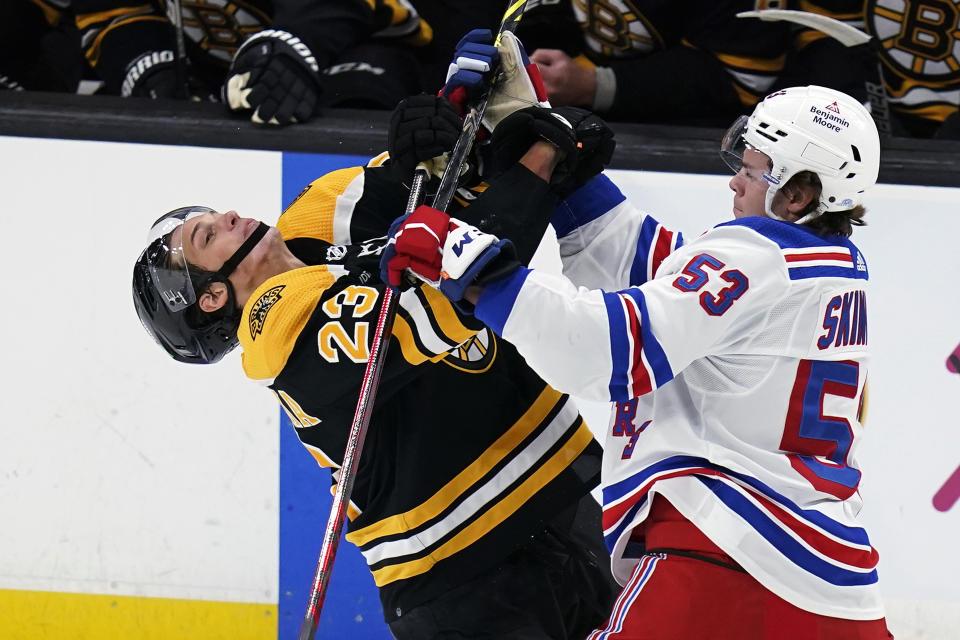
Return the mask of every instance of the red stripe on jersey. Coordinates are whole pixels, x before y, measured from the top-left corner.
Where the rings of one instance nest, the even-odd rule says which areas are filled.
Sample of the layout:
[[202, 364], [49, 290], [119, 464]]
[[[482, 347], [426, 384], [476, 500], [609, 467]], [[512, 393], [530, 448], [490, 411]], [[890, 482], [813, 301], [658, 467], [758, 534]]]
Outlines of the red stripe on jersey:
[[767, 509], [783, 526], [796, 534], [812, 548], [824, 556], [847, 565], [863, 569], [870, 570], [876, 567], [878, 563], [878, 552], [872, 547], [868, 550], [852, 547], [832, 539], [814, 529], [791, 513], [762, 495], [750, 491], [751, 495]]
[[660, 226], [657, 233], [657, 237], [654, 243], [653, 255], [650, 264], [650, 274], [649, 278], [652, 279], [663, 260], [670, 254], [672, 246], [674, 233]]
[[713, 469], [698, 467], [691, 467], [656, 476], [640, 486], [625, 500], [609, 507], [604, 506], [602, 517], [602, 527], [605, 532], [613, 526], [638, 502], [646, 495], [652, 485], [657, 481], [675, 477], [690, 475], [719, 476], [723, 475]]
[[825, 260], [838, 260], [852, 263], [852, 258], [849, 252], [839, 253], [822, 252], [820, 253], [799, 254], [785, 255], [785, 260], [788, 262], [812, 261]]
[[635, 306], [635, 302], [632, 298], [625, 296], [620, 296], [625, 306], [629, 324], [629, 329], [632, 340], [633, 351], [632, 355], [630, 376], [632, 383], [632, 396], [636, 397], [650, 392], [653, 388], [649, 373], [643, 361], [642, 355], [643, 351], [643, 344], [639, 309]]

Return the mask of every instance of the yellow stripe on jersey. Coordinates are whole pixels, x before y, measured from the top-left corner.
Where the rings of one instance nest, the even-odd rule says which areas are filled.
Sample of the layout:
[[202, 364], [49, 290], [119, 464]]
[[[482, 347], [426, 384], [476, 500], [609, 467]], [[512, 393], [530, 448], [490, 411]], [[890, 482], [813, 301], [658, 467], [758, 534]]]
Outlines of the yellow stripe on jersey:
[[[824, 6], [823, 0], [816, 2], [812, 2], [809, 0], [801, 0], [800, 5], [800, 10], [816, 14], [824, 15], [839, 20], [862, 20], [864, 16], [864, 12], [862, 9], [862, 3], [857, 3], [861, 8], [857, 9], [855, 6], [847, 6], [847, 11], [842, 11], [834, 10], [840, 7], [830, 7]], [[828, 1], [827, 5], [833, 4]]]
[[780, 73], [784, 68], [786, 56], [782, 55], [775, 58], [770, 58], [750, 57], [713, 51], [712, 53], [725, 65], [740, 70], [757, 71], [773, 73]]
[[312, 238], [334, 243], [334, 221], [339, 209], [351, 215], [356, 202], [362, 194], [363, 180], [363, 167], [352, 167], [331, 172], [311, 182], [286, 209], [280, 217], [276, 225], [285, 241], [294, 238]]
[[44, 18], [50, 26], [58, 26], [62, 16], [61, 12], [58, 8], [51, 6], [42, 0], [31, 0], [31, 2], [40, 8], [44, 14]]
[[[346, 510], [348, 519], [352, 521], [362, 513], [356, 505], [352, 501], [348, 500]], [[338, 485], [335, 483], [331, 485], [330, 492], [331, 496], [335, 496], [336, 490]]]
[[909, 105], [897, 104], [892, 105], [895, 110], [915, 116], [924, 118], [935, 121], [941, 122], [945, 121], [948, 117], [957, 112], [957, 106], [948, 104], [935, 104], [918, 107], [913, 107]]
[[442, 334], [453, 344], [460, 344], [476, 334], [477, 330], [469, 328], [463, 325], [452, 304], [439, 290], [424, 285], [421, 290], [427, 300], [431, 312]]
[[395, 318], [392, 332], [392, 336], [400, 346], [402, 355], [405, 360], [411, 364], [416, 366], [428, 361], [432, 362], [436, 362], [446, 357], [447, 353], [433, 354], [426, 353], [420, 350], [414, 337], [415, 332], [406, 319], [399, 315]]
[[825, 33], [811, 29], [804, 29], [796, 34], [794, 38], [794, 44], [796, 49], [802, 49], [813, 43], [828, 37]]
[[732, 85], [737, 94], [740, 101], [744, 106], [753, 107], [760, 101], [760, 97], [752, 93], [743, 88], [734, 82]]
[[325, 265], [295, 269], [269, 279], [256, 289], [244, 307], [238, 334], [243, 351], [242, 357], [243, 367], [247, 376], [256, 380], [272, 380], [282, 371], [297, 339], [314, 311], [322, 294], [335, 282], [336, 276], [329, 272]]
[[363, 546], [377, 538], [404, 532], [418, 527], [436, 517], [450, 506], [455, 500], [472, 486], [519, 445], [531, 433], [539, 426], [561, 398], [561, 394], [547, 385], [536, 400], [518, 421], [470, 464], [432, 496], [416, 507], [404, 513], [394, 515], [347, 534], [346, 539], [357, 546]]
[[455, 554], [470, 546], [505, 520], [566, 468], [593, 440], [592, 433], [583, 422], [571, 438], [546, 462], [509, 494], [445, 543], [433, 550], [425, 557], [407, 562], [389, 566], [372, 572], [377, 586], [381, 587], [397, 580], [405, 579], [425, 573], [438, 562]]
[[389, 160], [389, 154], [386, 150], [370, 160], [366, 166], [369, 167], [377, 167], [382, 165]]
[[97, 22], [107, 22], [117, 17], [127, 15], [133, 16], [152, 13], [153, 9], [149, 4], [144, 4], [117, 8], [107, 11], [85, 14], [78, 14], [75, 21], [77, 28], [81, 30]]
[[84, 55], [92, 67], [99, 63], [100, 47], [102, 41], [109, 32], [118, 27], [128, 25], [132, 23], [146, 21], [168, 23], [165, 18], [158, 16], [140, 16], [124, 20], [118, 23], [112, 24], [100, 32], [89, 47], [87, 47]]

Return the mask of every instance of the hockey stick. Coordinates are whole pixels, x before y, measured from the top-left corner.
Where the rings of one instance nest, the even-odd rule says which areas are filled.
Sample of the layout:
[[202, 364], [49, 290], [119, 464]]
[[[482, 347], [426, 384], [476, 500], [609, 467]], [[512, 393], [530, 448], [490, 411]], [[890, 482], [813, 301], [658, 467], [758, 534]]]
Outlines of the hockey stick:
[[[380, 312], [371, 344], [370, 351], [353, 421], [349, 434], [320, 554], [306, 613], [298, 636], [298, 640], [314, 640], [337, 549], [339, 544], [346, 513], [375, 399], [391, 333], [399, 296], [392, 288], [386, 287]], [[449, 204], [490, 95], [488, 90], [482, 98], [478, 107], [471, 109], [441, 179], [441, 188], [445, 188], [445, 200], [435, 197], [433, 206], [444, 211]], [[528, 0], [518, 0], [511, 3], [504, 16], [496, 41], [498, 44], [502, 31], [515, 30]], [[428, 174], [424, 168], [418, 166], [411, 188], [405, 212], [409, 214], [421, 203], [423, 186]]]
[[[326, 528], [310, 597], [298, 640], [313, 640], [327, 589], [357, 471], [382, 369], [385, 362], [399, 295], [394, 289], [386, 286], [380, 312], [372, 339], [367, 364], [336, 487]], [[428, 174], [424, 168], [418, 166], [410, 191], [405, 213], [410, 214], [422, 201], [423, 185]]]
[[176, 63], [177, 97], [182, 98], [189, 98], [188, 84], [186, 67], [187, 65], [182, 6], [182, 0], [168, 0], [169, 4], [168, 14], [173, 24], [175, 32], [176, 48]]
[[888, 98], [883, 81], [881, 59], [879, 53], [879, 43], [874, 37], [848, 24], [824, 15], [804, 11], [773, 9], [741, 12], [736, 15], [740, 18], [757, 18], [764, 21], [783, 21], [802, 25], [820, 32], [836, 40], [846, 47], [851, 48], [862, 46], [869, 47], [876, 60], [871, 77], [865, 78], [864, 83], [870, 106], [870, 111], [881, 136], [889, 137], [892, 133]]

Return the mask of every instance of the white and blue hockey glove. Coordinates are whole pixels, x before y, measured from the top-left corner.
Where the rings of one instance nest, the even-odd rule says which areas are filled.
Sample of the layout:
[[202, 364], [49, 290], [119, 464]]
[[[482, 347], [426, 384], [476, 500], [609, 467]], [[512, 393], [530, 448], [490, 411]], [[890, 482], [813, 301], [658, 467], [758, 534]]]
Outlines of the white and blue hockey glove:
[[445, 98], [456, 107], [461, 116], [466, 113], [467, 105], [476, 101], [490, 82], [490, 75], [496, 68], [499, 62], [499, 52], [493, 44], [493, 33], [488, 29], [475, 29], [466, 34], [457, 44], [453, 60], [449, 65], [445, 83], [440, 92], [440, 96]]
[[392, 225], [388, 244], [381, 258], [381, 279], [395, 288], [402, 287], [406, 271], [437, 288], [452, 302], [463, 300], [465, 290], [472, 285], [481, 285], [511, 272], [519, 266], [514, 246], [509, 240], [502, 240], [429, 206], [422, 205], [408, 216], [397, 219]]
[[281, 126], [309, 120], [315, 113], [322, 90], [319, 66], [308, 46], [299, 38], [287, 31], [269, 29], [253, 34], [237, 51], [227, 75], [227, 80], [223, 88], [224, 101], [232, 111], [252, 111], [251, 121], [255, 123]]

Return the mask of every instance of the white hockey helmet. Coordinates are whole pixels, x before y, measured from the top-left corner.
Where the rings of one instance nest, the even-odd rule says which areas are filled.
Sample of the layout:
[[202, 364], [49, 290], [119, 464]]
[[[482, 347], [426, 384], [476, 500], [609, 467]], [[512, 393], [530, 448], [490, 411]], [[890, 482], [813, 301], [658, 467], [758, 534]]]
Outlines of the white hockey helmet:
[[758, 104], [750, 116], [741, 116], [730, 128], [722, 140], [721, 155], [734, 172], [741, 169], [743, 149], [747, 146], [768, 156], [772, 163], [771, 170], [763, 175], [768, 184], [765, 207], [768, 216], [779, 218], [770, 210], [774, 195], [794, 175], [804, 170], [817, 173], [822, 185], [822, 192], [816, 209], [796, 222], [802, 224], [826, 212], [848, 210], [860, 204], [865, 190], [875, 184], [879, 169], [880, 145], [878, 131], [870, 114], [861, 103], [844, 93], [820, 86], [786, 88], [769, 95]]

